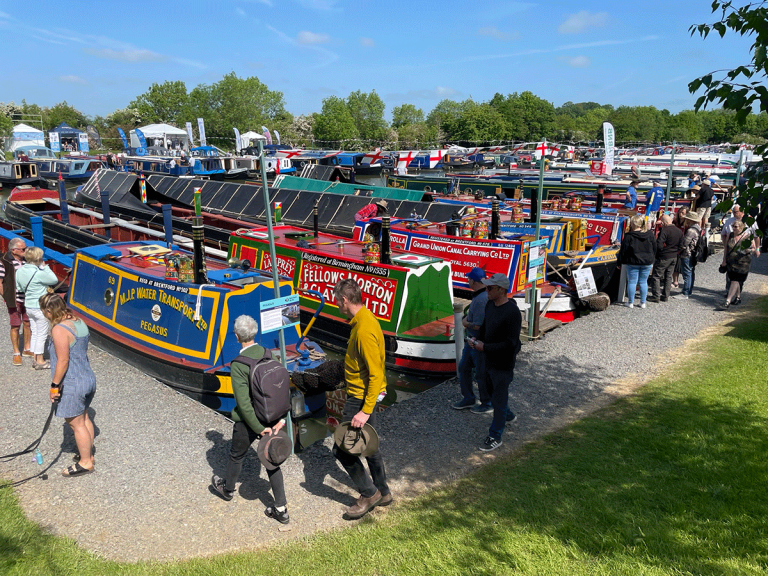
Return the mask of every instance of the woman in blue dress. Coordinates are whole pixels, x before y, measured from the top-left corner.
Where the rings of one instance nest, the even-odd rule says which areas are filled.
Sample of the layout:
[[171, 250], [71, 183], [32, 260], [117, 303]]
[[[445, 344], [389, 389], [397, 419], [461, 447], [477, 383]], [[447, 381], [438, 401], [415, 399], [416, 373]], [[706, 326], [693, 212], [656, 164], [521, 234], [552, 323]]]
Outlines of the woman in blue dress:
[[59, 400], [55, 415], [64, 418], [73, 430], [78, 451], [75, 457], [75, 463], [62, 471], [63, 476], [76, 476], [94, 471], [93, 445], [94, 437], [94, 428], [87, 411], [96, 392], [96, 379], [87, 357], [89, 334], [88, 328], [82, 320], [77, 319], [61, 297], [56, 294], [46, 294], [39, 299], [40, 308], [51, 324], [51, 342], [49, 346], [52, 376], [50, 395], [51, 402]]

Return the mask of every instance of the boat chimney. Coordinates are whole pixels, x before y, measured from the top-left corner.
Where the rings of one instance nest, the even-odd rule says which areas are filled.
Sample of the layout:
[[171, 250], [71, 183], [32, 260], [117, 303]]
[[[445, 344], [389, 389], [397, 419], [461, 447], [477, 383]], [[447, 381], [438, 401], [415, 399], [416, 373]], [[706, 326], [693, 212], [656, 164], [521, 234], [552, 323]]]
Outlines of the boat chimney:
[[63, 179], [60, 173], [59, 184], [59, 197], [60, 205], [61, 221], [68, 224], [69, 222], [69, 214], [66, 193], [65, 181]]
[[499, 200], [495, 197], [492, 202], [492, 209], [491, 228], [490, 239], [494, 240], [498, 238], [499, 234], [500, 219], [499, 206]]
[[111, 239], [110, 219], [110, 215], [109, 192], [106, 190], [101, 190], [100, 194], [102, 209], [104, 232], [107, 237]]
[[383, 215], [382, 218], [381, 253], [381, 264], [391, 264], [391, 256], [390, 233], [390, 215]]
[[596, 203], [595, 208], [595, 212], [598, 214], [602, 213], [602, 209], [604, 197], [604, 190], [605, 190], [603, 186], [598, 186], [597, 193]]
[[43, 218], [40, 216], [30, 216], [30, 225], [32, 236], [32, 241], [34, 246], [40, 248], [44, 248]]
[[532, 192], [530, 202], [530, 221], [535, 223], [538, 219], [539, 208], [538, 195]]
[[170, 204], [163, 204], [162, 207], [163, 218], [165, 237], [168, 248], [173, 244], [172, 212], [172, 208]]
[[318, 208], [320, 200], [319, 199], [315, 201], [313, 212], [313, 235], [315, 240], [317, 240], [319, 236], [319, 219]]
[[197, 186], [194, 190], [194, 199], [195, 215], [192, 219], [193, 253], [194, 277], [195, 284], [205, 284], [208, 282], [206, 274], [206, 268], [204, 256], [204, 232], [203, 219], [201, 215], [201, 188]]

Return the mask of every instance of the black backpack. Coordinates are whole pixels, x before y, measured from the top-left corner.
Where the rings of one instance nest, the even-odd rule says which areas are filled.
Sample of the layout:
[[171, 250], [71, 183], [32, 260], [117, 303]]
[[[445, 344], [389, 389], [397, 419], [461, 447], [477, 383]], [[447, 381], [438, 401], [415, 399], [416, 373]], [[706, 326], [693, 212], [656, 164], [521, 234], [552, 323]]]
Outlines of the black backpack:
[[704, 262], [708, 259], [709, 251], [707, 237], [707, 233], [701, 233], [695, 245], [692, 250], [690, 258], [690, 263], [692, 267], [700, 262]]
[[250, 395], [253, 408], [256, 416], [261, 423], [268, 425], [276, 422], [285, 416], [290, 410], [290, 374], [281, 364], [272, 358], [270, 351], [265, 349], [264, 357], [256, 360], [239, 354], [232, 362], [239, 362], [249, 366]]

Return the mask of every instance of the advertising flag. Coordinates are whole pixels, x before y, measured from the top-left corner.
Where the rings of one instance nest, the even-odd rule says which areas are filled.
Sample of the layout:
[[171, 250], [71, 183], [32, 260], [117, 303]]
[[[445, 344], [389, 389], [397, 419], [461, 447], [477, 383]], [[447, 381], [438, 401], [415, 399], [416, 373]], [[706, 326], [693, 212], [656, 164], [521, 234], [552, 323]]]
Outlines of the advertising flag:
[[264, 126], [262, 126], [263, 134], [265, 137], [267, 141], [267, 145], [271, 145], [272, 144], [272, 140], [271, 135], [268, 129]]
[[281, 144], [281, 138], [279, 132], [275, 129], [274, 131], [278, 146], [279, 145]]
[[198, 124], [200, 143], [201, 147], [206, 145], [206, 140], [204, 123], [204, 119], [202, 118], [198, 118], [197, 120]]
[[605, 155], [601, 172], [605, 174], [611, 175], [614, 167], [615, 141], [615, 130], [611, 123], [607, 122], [603, 122], [603, 132], [605, 147]]
[[191, 122], [186, 122], [186, 129], [188, 138], [188, 142], [189, 146], [190, 147], [194, 146], [194, 142], [192, 132], [192, 126]]
[[82, 132], [78, 134], [79, 146], [80, 152], [89, 152], [89, 146], [88, 135]]
[[60, 152], [61, 150], [59, 137], [59, 133], [55, 132], [49, 132], [49, 141], [50, 147], [53, 152]]
[[241, 144], [241, 136], [239, 130], [235, 127], [233, 127], [234, 133], [235, 133], [235, 137], [236, 151], [240, 151], [242, 147]]
[[147, 147], [147, 142], [145, 137], [142, 131], [138, 128], [137, 127], [134, 131], [138, 140], [140, 144], [140, 147], [146, 149]]
[[118, 127], [117, 130], [121, 138], [123, 145], [125, 151], [129, 148], [127, 139], [125, 134], [122, 128]]
[[93, 125], [86, 125], [86, 132], [90, 138], [94, 141], [99, 148], [103, 147], [99, 132]]

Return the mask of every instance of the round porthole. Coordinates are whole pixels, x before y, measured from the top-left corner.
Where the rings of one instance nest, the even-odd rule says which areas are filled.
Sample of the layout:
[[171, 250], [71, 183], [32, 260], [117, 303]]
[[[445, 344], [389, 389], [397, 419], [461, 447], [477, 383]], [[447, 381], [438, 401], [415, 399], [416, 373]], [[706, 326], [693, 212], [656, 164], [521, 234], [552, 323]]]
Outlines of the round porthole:
[[107, 288], [104, 295], [104, 301], [107, 306], [111, 305], [112, 301], [113, 303], [114, 294], [111, 288]]

